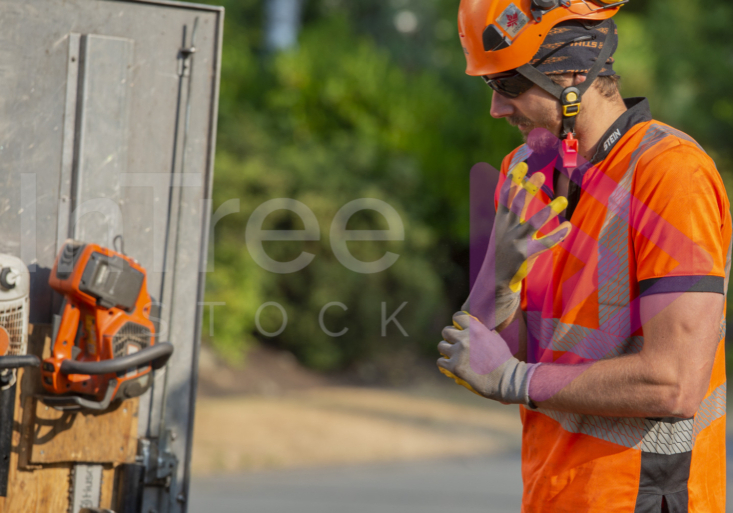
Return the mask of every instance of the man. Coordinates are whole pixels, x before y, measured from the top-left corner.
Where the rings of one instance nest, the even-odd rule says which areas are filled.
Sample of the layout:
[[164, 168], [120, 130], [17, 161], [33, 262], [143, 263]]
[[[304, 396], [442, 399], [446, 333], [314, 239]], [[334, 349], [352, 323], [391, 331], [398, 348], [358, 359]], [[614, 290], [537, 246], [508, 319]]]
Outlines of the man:
[[477, 394], [507, 404], [519, 404], [523, 427], [523, 512], [723, 512], [725, 508], [725, 368], [724, 364], [725, 300], [730, 265], [731, 221], [728, 198], [714, 163], [689, 136], [652, 119], [646, 99], [621, 100], [611, 56], [618, 43], [613, 17], [620, 4], [592, 0], [462, 0], [458, 24], [470, 75], [482, 76], [493, 89], [491, 116], [505, 119], [520, 130], [528, 142], [505, 158], [495, 199], [497, 210], [489, 249], [469, 299], [442, 334], [440, 370]]

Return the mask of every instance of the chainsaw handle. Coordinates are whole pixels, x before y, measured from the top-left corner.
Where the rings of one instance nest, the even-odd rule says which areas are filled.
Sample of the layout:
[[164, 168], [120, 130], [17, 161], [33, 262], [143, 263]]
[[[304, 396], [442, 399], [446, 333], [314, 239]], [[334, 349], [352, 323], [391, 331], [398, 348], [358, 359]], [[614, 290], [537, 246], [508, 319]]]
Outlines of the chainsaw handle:
[[40, 359], [34, 355], [9, 355], [0, 357], [0, 369], [14, 369], [24, 367], [40, 367]]
[[60, 369], [60, 373], [66, 375], [72, 374], [89, 375], [97, 375], [110, 374], [125, 371], [129, 369], [146, 365], [152, 365], [153, 370], [157, 370], [166, 364], [174, 349], [172, 344], [168, 342], [161, 342], [152, 346], [141, 350], [130, 355], [118, 358], [96, 362], [86, 362], [69, 359], [65, 359], [61, 364]]

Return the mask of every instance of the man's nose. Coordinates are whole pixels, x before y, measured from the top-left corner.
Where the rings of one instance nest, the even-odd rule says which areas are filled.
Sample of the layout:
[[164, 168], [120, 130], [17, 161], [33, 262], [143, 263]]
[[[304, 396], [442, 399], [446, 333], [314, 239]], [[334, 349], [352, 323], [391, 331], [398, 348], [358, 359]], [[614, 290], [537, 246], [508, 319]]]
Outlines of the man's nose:
[[504, 118], [512, 115], [514, 111], [513, 107], [510, 100], [495, 91], [494, 90], [492, 97], [491, 107], [490, 111], [490, 115], [494, 118]]

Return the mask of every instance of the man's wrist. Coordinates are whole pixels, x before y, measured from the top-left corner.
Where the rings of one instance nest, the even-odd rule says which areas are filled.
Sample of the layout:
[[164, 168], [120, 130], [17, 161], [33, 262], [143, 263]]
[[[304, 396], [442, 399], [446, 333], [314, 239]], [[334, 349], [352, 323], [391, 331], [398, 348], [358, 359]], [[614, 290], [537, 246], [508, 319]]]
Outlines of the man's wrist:
[[501, 288], [496, 291], [494, 299], [493, 326], [488, 326], [491, 324], [490, 313], [476, 311], [471, 307], [470, 298], [465, 301], [461, 307], [461, 311], [469, 313], [475, 316], [489, 328], [495, 329], [511, 317], [519, 307], [521, 302], [521, 297], [520, 292], [513, 292], [507, 288]]
[[521, 404], [535, 410], [537, 407], [529, 396], [529, 383], [536, 369], [541, 364], [529, 364], [522, 362], [515, 358], [508, 361], [499, 369], [501, 373], [497, 388], [498, 396], [499, 401], [511, 404]]
[[519, 308], [521, 301], [520, 293], [506, 292], [502, 295], [497, 294], [495, 297], [495, 314], [494, 325], [491, 329], [495, 329], [501, 325], [511, 317], [516, 311]]
[[528, 368], [526, 380], [526, 402], [525, 406], [533, 410], [537, 410], [538, 406], [535, 403], [530, 396], [530, 383], [533, 376], [535, 372], [541, 364], [537, 363], [535, 364], [528, 364]]

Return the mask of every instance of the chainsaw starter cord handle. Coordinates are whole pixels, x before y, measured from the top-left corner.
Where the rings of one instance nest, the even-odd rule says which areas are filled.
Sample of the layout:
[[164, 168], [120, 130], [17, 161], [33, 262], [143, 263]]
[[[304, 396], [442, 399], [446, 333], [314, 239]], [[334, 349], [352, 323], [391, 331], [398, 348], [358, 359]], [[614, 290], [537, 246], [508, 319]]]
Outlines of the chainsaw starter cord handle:
[[172, 344], [168, 342], [161, 342], [152, 346], [141, 350], [133, 354], [119, 358], [97, 362], [84, 362], [68, 359], [64, 360], [61, 364], [60, 368], [60, 372], [65, 375], [73, 374], [92, 375], [99, 375], [115, 373], [146, 365], [152, 365], [153, 370], [157, 370], [166, 364], [174, 349]]
[[0, 357], [0, 369], [12, 369], [24, 367], [40, 367], [40, 359], [34, 355], [9, 355]]

